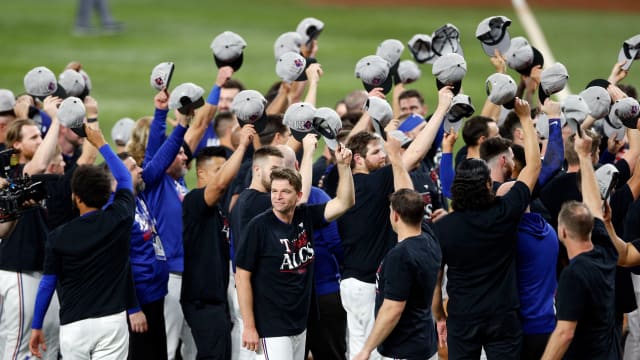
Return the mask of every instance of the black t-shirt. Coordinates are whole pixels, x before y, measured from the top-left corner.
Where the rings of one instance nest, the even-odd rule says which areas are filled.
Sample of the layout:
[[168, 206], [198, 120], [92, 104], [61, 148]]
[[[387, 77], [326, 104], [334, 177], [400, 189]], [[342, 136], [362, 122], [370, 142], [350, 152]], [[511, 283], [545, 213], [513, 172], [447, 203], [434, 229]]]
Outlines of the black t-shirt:
[[557, 229], [557, 218], [563, 203], [571, 200], [582, 201], [582, 196], [577, 181], [577, 172], [572, 173], [563, 173], [555, 177], [542, 188], [540, 192], [540, 199], [548, 211], [550, 218], [547, 219], [554, 229]]
[[433, 211], [444, 207], [444, 202], [438, 178], [437, 172], [424, 161], [422, 161], [419, 166], [419, 167], [409, 173], [414, 189], [421, 194], [424, 203], [425, 211], [424, 221], [430, 224]]
[[70, 170], [61, 175], [52, 174], [36, 175], [32, 177], [35, 180], [41, 180], [46, 184], [47, 198], [45, 201], [46, 215], [46, 221], [49, 231], [53, 230], [59, 226], [71, 220], [79, 215], [78, 210], [73, 206], [71, 193], [71, 178], [76, 167], [75, 163]]
[[517, 231], [520, 220], [529, 203], [530, 193], [529, 188], [522, 182], [518, 181], [505, 196], [496, 198], [496, 203], [486, 210], [472, 211], [455, 211], [439, 220], [433, 226], [442, 250], [442, 263], [448, 265], [447, 278], [447, 291], [449, 296], [448, 313], [450, 317], [484, 317], [516, 310], [520, 307], [517, 287], [515, 262], [517, 246]]
[[251, 280], [253, 292], [253, 302], [256, 327], [260, 338], [298, 335], [306, 329], [312, 294], [314, 253], [313, 244], [313, 230], [327, 224], [324, 218], [325, 203], [319, 205], [301, 205], [296, 208], [291, 224], [287, 224], [279, 220], [271, 210], [266, 211], [253, 219], [249, 224], [245, 234], [245, 238], [237, 250], [236, 259], [237, 266], [252, 273]]
[[397, 324], [389, 335], [378, 347], [379, 353], [385, 357], [422, 360], [428, 358], [437, 351], [437, 339], [431, 311], [431, 305], [438, 272], [440, 268], [441, 252], [438, 243], [433, 237], [424, 233], [420, 236], [407, 238], [396, 245], [386, 256], [380, 266], [377, 275], [377, 284], [375, 311], [377, 316], [384, 299], [396, 301], [406, 301], [405, 307]]
[[588, 252], [582, 253], [573, 258], [561, 274], [558, 286], [557, 307], [557, 317], [559, 321], [577, 321], [577, 325], [573, 339], [565, 355], [564, 359], [619, 359], [618, 339], [614, 330], [615, 324], [615, 306], [614, 285], [617, 257], [617, 253], [610, 240], [602, 221], [596, 218], [591, 237], [594, 244], [594, 249]]
[[0, 239], [0, 269], [3, 270], [20, 272], [27, 271], [42, 271], [48, 230], [45, 220], [45, 210], [38, 206], [22, 212], [21, 216], [17, 222], [14, 230], [9, 237]]
[[[230, 189], [232, 189], [232, 194], [239, 194], [250, 185], [251, 179], [252, 159], [244, 160], [241, 165], [238, 172], [235, 177], [231, 184]], [[248, 177], [248, 182], [246, 181]]]
[[397, 242], [397, 238], [391, 227], [389, 217], [389, 196], [394, 190], [392, 166], [388, 165], [369, 174], [353, 174], [356, 204], [338, 219], [339, 234], [343, 242], [344, 254], [344, 262], [343, 279], [353, 277], [363, 282], [374, 283], [376, 270], [386, 254]]
[[229, 279], [229, 244], [227, 223], [218, 205], [210, 207], [206, 204], [204, 197], [204, 188], [193, 190], [186, 195], [183, 201], [183, 222], [184, 268], [182, 280], [181, 302], [200, 301], [213, 304], [227, 303], [227, 290]]
[[254, 217], [271, 208], [271, 203], [270, 194], [267, 192], [262, 192], [249, 188], [242, 191], [238, 197], [235, 205], [230, 215], [231, 237], [232, 241], [231, 245], [235, 252], [238, 248], [240, 243], [244, 237], [244, 233], [249, 223]]
[[135, 201], [132, 191], [125, 189], [116, 190], [113, 203], [104, 210], [98, 210], [75, 219], [51, 232], [46, 249], [44, 273], [57, 275], [58, 279], [57, 288], [60, 305], [60, 321], [62, 325], [80, 320], [110, 315], [138, 306], [131, 271], [129, 256], [130, 237], [135, 213]]

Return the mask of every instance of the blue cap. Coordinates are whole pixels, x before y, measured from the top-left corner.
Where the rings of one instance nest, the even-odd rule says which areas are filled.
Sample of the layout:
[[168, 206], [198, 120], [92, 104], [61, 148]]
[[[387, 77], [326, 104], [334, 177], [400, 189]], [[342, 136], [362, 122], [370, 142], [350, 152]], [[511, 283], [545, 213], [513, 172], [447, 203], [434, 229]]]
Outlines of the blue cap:
[[399, 130], [406, 133], [412, 130], [425, 121], [423, 117], [417, 114], [412, 114], [406, 118], [399, 127], [398, 130]]

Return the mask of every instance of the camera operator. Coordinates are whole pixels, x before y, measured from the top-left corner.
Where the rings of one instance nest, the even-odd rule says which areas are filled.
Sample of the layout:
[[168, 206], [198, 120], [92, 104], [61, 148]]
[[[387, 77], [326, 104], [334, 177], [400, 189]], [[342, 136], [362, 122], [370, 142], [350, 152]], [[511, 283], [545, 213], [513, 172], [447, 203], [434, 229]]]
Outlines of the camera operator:
[[[0, 297], [4, 299], [0, 307], [0, 313], [4, 314], [0, 321], [0, 358], [9, 359], [14, 357], [22, 359], [30, 356], [27, 341], [21, 341], [29, 336], [36, 294], [43, 270], [44, 248], [48, 231], [45, 220], [45, 209], [39, 206], [34, 206], [23, 211], [12, 233], [0, 242]], [[9, 170], [8, 177], [9, 183], [26, 175], [30, 176], [44, 173], [55, 151], [58, 139], [60, 126], [57, 117], [57, 109], [62, 100], [56, 97], [49, 96], [44, 101], [44, 109], [53, 120], [44, 140], [35, 122], [27, 119], [16, 119], [8, 128], [6, 142], [7, 147], [16, 150], [11, 159], [12, 165], [17, 159], [17, 164]], [[44, 359], [57, 359], [58, 347], [58, 334], [59, 320], [57, 316], [59, 305], [55, 297], [44, 323], [46, 329], [48, 349]]]

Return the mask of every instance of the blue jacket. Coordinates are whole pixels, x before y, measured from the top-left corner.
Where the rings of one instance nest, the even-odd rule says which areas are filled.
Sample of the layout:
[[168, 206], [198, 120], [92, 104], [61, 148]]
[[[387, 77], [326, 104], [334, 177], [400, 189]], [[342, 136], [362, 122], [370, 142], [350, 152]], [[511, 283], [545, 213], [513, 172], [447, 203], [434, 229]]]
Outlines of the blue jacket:
[[[182, 243], [182, 199], [186, 192], [186, 187], [183, 179], [175, 180], [166, 173], [167, 168], [171, 165], [183, 144], [183, 139], [187, 129], [179, 125], [174, 130], [169, 138], [165, 141], [166, 119], [167, 111], [156, 109], [155, 115], [151, 125], [147, 147], [143, 164], [143, 171], [142, 176], [145, 183], [145, 190], [143, 194], [143, 198], [148, 206], [152, 216], [157, 220], [158, 230], [166, 256], [170, 272], [182, 272], [184, 255]], [[160, 146], [167, 147], [160, 151]]]
[[[340, 270], [339, 264], [343, 261], [343, 251], [338, 231], [337, 223], [333, 221], [326, 226], [319, 230], [314, 232], [315, 270], [314, 270], [316, 290], [318, 296], [339, 292]], [[325, 203], [332, 199], [323, 191], [316, 187], [312, 187], [308, 201], [308, 205]]]
[[550, 224], [546, 222], [541, 215], [534, 213], [525, 213], [522, 218], [518, 229], [517, 262], [518, 287], [520, 302], [520, 311], [524, 334], [547, 334], [553, 331], [556, 323], [554, 305], [554, 297], [557, 285], [556, 269], [559, 245], [558, 237]]

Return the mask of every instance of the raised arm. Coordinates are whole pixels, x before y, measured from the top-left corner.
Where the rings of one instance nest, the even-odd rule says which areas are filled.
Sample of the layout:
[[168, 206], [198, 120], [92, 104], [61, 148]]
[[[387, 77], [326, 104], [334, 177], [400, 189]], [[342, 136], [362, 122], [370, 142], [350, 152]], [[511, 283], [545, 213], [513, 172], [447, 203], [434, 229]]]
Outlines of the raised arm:
[[24, 166], [23, 173], [30, 175], [45, 173], [44, 172], [51, 161], [55, 152], [55, 149], [58, 143], [60, 124], [57, 117], [57, 110], [62, 100], [57, 97], [48, 96], [44, 101], [44, 108], [47, 113], [52, 119], [51, 124], [42, 142], [38, 147], [34, 154], [32, 159]]
[[[612, 212], [608, 203], [605, 203], [605, 210], [603, 214], [603, 220], [608, 234], [618, 254], [618, 265], [626, 267], [630, 267], [640, 265], [640, 253], [636, 247], [631, 243], [627, 243], [618, 236], [613, 225], [611, 216]], [[634, 243], [640, 241], [635, 239]]]
[[[92, 122], [87, 121], [86, 126], [91, 128], [95, 130], [99, 129], [99, 125], [97, 121], [98, 117], [98, 106], [97, 101], [90, 96], [85, 96], [84, 103], [86, 110], [87, 119], [97, 119], [90, 121]], [[90, 141], [84, 141], [82, 147], [82, 152], [76, 163], [79, 167], [79, 165], [93, 164], [96, 160], [98, 151], [96, 147], [92, 145]]]
[[515, 111], [519, 118], [521, 123], [524, 135], [524, 145], [526, 165], [521, 171], [517, 179], [518, 180], [524, 182], [532, 192], [540, 173], [541, 167], [540, 150], [538, 145], [537, 136], [530, 114], [530, 107], [528, 103], [522, 99], [516, 98], [515, 105]]
[[323, 74], [323, 71], [319, 63], [315, 63], [310, 65], [305, 71], [308, 80], [307, 81], [308, 87], [306, 96], [304, 102], [310, 103], [315, 107], [316, 105], [317, 91], [320, 78]]
[[336, 150], [335, 153], [339, 179], [335, 198], [329, 201], [326, 205], [324, 213], [325, 220], [329, 222], [335, 220], [343, 214], [355, 204], [355, 194], [353, 178], [350, 165], [352, 157], [351, 150], [340, 144]]
[[397, 120], [392, 120], [385, 130], [387, 133], [387, 141], [383, 144], [392, 168], [394, 183], [394, 192], [404, 188], [413, 189], [413, 185], [408, 172], [403, 163], [402, 152], [400, 141], [388, 133], [396, 129]]
[[298, 203], [298, 204], [307, 203], [311, 190], [313, 175], [313, 157], [317, 146], [318, 140], [316, 134], [307, 134], [303, 139], [302, 143], [303, 145], [303, 155], [299, 170], [302, 180], [302, 196]]
[[598, 185], [593, 167], [591, 155], [591, 148], [592, 140], [585, 131], [581, 136], [575, 135], [574, 148], [578, 155], [580, 164], [581, 186], [581, 190], [583, 202], [589, 209], [595, 218], [603, 220], [603, 205]]
[[451, 187], [455, 174], [453, 155], [453, 149], [458, 136], [458, 133], [451, 129], [450, 132], [444, 134], [444, 137], [442, 145], [442, 156], [440, 162], [440, 178], [442, 191], [444, 196], [450, 199], [452, 198]]
[[219, 68], [215, 82], [204, 105], [195, 112], [194, 120], [184, 136], [185, 143], [189, 146], [191, 153], [195, 153], [198, 145], [203, 136], [214, 117], [217, 109], [221, 89], [224, 84], [233, 74], [233, 70], [229, 65]]
[[94, 147], [98, 148], [109, 168], [114, 178], [117, 182], [116, 190], [123, 189], [128, 189], [133, 192], [133, 181], [130, 173], [122, 161], [120, 160], [107, 143], [100, 129], [99, 128], [95, 129], [85, 126], [85, 130], [87, 135], [87, 139]]
[[403, 166], [409, 171], [417, 167], [419, 163], [427, 153], [431, 147], [441, 126], [444, 116], [448, 112], [453, 96], [450, 86], [446, 86], [438, 91], [439, 96], [438, 105], [435, 112], [427, 123], [425, 127], [421, 130], [402, 156]]
[[161, 90], [154, 98], [154, 102], [155, 110], [153, 119], [150, 125], [149, 134], [142, 166], [144, 167], [155, 155], [160, 147], [166, 139], [166, 122], [168, 111], [169, 92], [165, 89]]
[[142, 177], [147, 187], [155, 186], [161, 179], [163, 175], [174, 160], [180, 149], [183, 144], [183, 139], [189, 123], [189, 118], [182, 114], [178, 113], [177, 116], [179, 123], [173, 130], [171, 135], [156, 152], [154, 156], [145, 163], [143, 170]]
[[241, 138], [238, 146], [232, 155], [221, 167], [212, 178], [210, 182], [205, 186], [204, 196], [206, 204], [210, 207], [214, 205], [224, 193], [232, 180], [235, 177], [239, 170], [245, 153], [247, 148], [251, 142], [253, 137], [257, 135], [253, 126], [254, 125], [244, 125], [241, 131]]
[[285, 112], [289, 104], [288, 101], [288, 95], [292, 86], [288, 83], [283, 81], [280, 84], [278, 92], [276, 96], [273, 101], [269, 104], [266, 110], [267, 115], [282, 114]]

